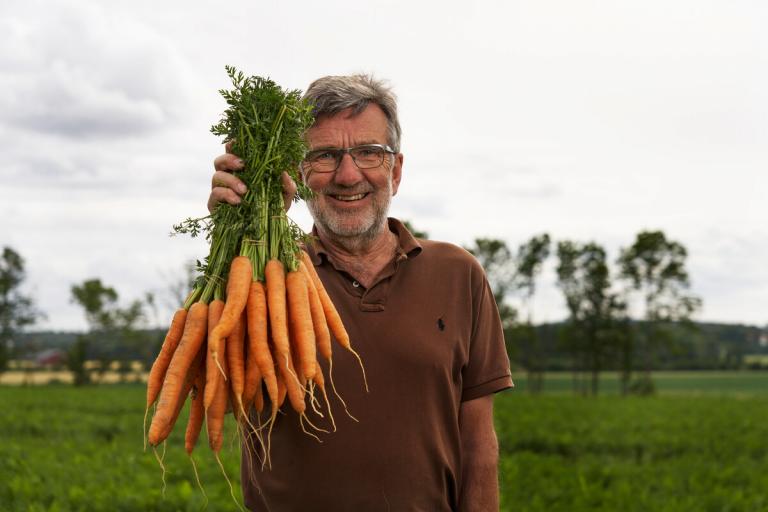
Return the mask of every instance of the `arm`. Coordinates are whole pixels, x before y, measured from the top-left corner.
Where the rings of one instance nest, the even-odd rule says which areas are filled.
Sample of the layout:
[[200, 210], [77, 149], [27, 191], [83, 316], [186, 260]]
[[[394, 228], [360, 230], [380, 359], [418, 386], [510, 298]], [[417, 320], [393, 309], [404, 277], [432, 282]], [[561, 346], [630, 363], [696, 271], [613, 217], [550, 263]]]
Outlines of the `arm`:
[[459, 510], [463, 512], [495, 512], [499, 510], [499, 494], [497, 468], [498, 464], [498, 443], [493, 424], [493, 395], [488, 395], [461, 403], [459, 417], [462, 463], [461, 488], [459, 498]]

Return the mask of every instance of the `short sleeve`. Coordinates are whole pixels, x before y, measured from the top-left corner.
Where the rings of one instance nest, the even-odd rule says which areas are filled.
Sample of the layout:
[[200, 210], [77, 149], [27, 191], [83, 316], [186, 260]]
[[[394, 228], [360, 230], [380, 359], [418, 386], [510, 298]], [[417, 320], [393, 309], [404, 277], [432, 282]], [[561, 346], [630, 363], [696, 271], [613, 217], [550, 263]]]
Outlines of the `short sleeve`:
[[498, 310], [489, 284], [479, 264], [474, 271], [474, 277], [478, 285], [473, 287], [472, 305], [473, 309], [473, 326], [470, 339], [468, 360], [463, 372], [462, 401], [467, 401], [504, 390], [514, 386], [511, 376], [510, 365], [504, 341], [504, 334]]

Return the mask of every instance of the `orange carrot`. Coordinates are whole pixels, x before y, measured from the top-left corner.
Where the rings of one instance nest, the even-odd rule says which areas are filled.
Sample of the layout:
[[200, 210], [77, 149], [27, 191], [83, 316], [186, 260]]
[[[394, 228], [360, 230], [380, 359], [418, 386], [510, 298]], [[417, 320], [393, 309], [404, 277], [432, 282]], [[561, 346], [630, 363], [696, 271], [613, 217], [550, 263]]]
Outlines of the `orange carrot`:
[[[273, 417], [277, 410], [278, 389], [274, 365], [275, 365], [268, 342], [268, 320], [266, 292], [263, 283], [254, 280], [251, 285], [246, 311], [249, 340], [249, 349], [248, 358], [254, 362], [266, 386], [268, 395], [272, 403]], [[257, 384], [258, 389], [261, 386]]]
[[277, 379], [276, 377], [277, 385], [277, 399], [276, 403], [278, 408], [283, 404], [287, 395], [287, 390], [283, 378], [282, 373], [280, 373], [278, 368], [277, 373]]
[[310, 276], [317, 290], [326, 318], [327, 323], [330, 330], [334, 335], [339, 343], [345, 348], [350, 347], [350, 340], [338, 313], [325, 288], [316, 272], [309, 256], [306, 252], [302, 252], [302, 258]]
[[206, 364], [206, 382], [204, 390], [204, 407], [207, 408], [210, 404], [215, 394], [220, 375], [214, 359], [213, 360], [211, 336], [213, 330], [219, 322], [223, 310], [225, 306], [224, 302], [219, 299], [215, 299], [209, 304], [208, 327], [208, 338]]
[[157, 438], [157, 443], [164, 441], [171, 433], [181, 411], [194, 385], [199, 368], [203, 360], [204, 352], [199, 351], [185, 376], [179, 399], [176, 405], [172, 416], [165, 429], [160, 432]]
[[243, 407], [242, 398], [244, 387], [244, 346], [246, 331], [246, 315], [244, 310], [240, 316], [227, 340], [226, 352], [232, 393], [234, 397], [233, 406], [235, 417], [238, 417], [245, 412]]
[[315, 335], [317, 349], [326, 360], [330, 360], [332, 356], [331, 339], [325, 316], [316, 286], [312, 280], [305, 264], [302, 260], [298, 266], [304, 274], [306, 278], [313, 328]]
[[314, 265], [306, 252], [302, 251], [301, 257], [304, 262], [318, 293], [326, 318], [329, 329], [341, 346], [352, 353], [357, 359], [361, 368], [366, 391], [368, 391], [367, 380], [365, 374], [365, 370], [359, 355], [352, 347], [348, 334], [339, 315], [319, 277], [314, 269]]
[[261, 392], [263, 378], [258, 365], [255, 360], [256, 357], [254, 345], [249, 335], [246, 343], [247, 349], [245, 360], [245, 375], [242, 401], [244, 410], [247, 412], [257, 398], [257, 394], [260, 401], [260, 405], [256, 407], [258, 412], [263, 411], [263, 398]]
[[263, 380], [260, 375], [260, 379], [255, 389], [252, 402], [247, 406], [248, 408], [252, 405], [255, 410], [260, 413], [264, 410], [265, 404], [261, 382]]
[[188, 310], [182, 308], [176, 311], [174, 315], [160, 351], [151, 368], [147, 383], [147, 400], [146, 405], [147, 409], [153, 404], [161, 390], [166, 371], [183, 333]]
[[189, 456], [198, 485], [202, 493], [207, 499], [192, 453], [198, 440], [199, 436], [205, 416], [205, 412], [203, 403], [205, 380], [207, 347], [201, 347], [201, 356], [197, 374], [190, 395], [190, 409], [187, 426], [185, 432], [185, 450]]
[[286, 366], [290, 355], [290, 349], [288, 333], [286, 302], [286, 292], [284, 268], [282, 264], [279, 260], [273, 259], [268, 261], [265, 267], [265, 272], [269, 321], [273, 341], [277, 357], [277, 362], [280, 367]]
[[176, 311], [173, 317], [160, 351], [151, 368], [147, 381], [147, 392], [145, 413], [143, 422], [145, 434], [144, 439], [146, 449], [146, 426], [149, 410], [151, 406], [155, 401], [161, 390], [166, 371], [182, 335], [187, 316], [187, 310], [182, 308]]
[[295, 377], [300, 387], [306, 390], [307, 379], [306, 379], [301, 371], [296, 371], [296, 369], [294, 361], [298, 361], [298, 359], [296, 343], [293, 342], [295, 339], [293, 323], [289, 322], [289, 340], [291, 340], [290, 347], [290, 362], [289, 366], [292, 374], [295, 374]]
[[[227, 410], [229, 398], [229, 391], [225, 385], [219, 385], [212, 402], [206, 409], [206, 424], [210, 449], [217, 454], [221, 449], [223, 442], [223, 434], [224, 418]], [[227, 375], [226, 347], [222, 347], [221, 359], [224, 373], [223, 377], [218, 369], [214, 372], [219, 379], [223, 380]]]
[[287, 396], [293, 409], [302, 416], [306, 408], [306, 405], [304, 401], [304, 390], [300, 382], [297, 377], [295, 369], [290, 355], [286, 355], [287, 364], [281, 363], [279, 366], [279, 371], [282, 376], [286, 389]]
[[285, 383], [288, 397], [294, 410], [302, 414], [305, 409], [303, 390], [300, 385], [291, 359], [286, 306], [286, 289], [284, 267], [279, 260], [273, 259], [268, 261], [265, 267], [265, 273], [267, 293], [267, 299], [270, 327], [275, 350], [275, 360]]
[[[243, 394], [243, 406], [247, 412], [258, 396], [261, 405], [256, 408], [259, 413], [263, 409], [263, 397], [261, 391], [263, 377], [257, 361], [257, 354], [259, 342], [258, 338], [266, 339], [266, 303], [264, 299], [258, 306], [255, 301], [260, 289], [263, 298], [263, 286], [259, 281], [252, 282], [246, 307], [246, 323], [248, 332], [247, 341], [247, 348], [245, 362], [245, 378]], [[254, 308], [262, 307], [262, 312], [258, 313]]]
[[247, 413], [252, 406], [258, 412], [262, 412], [264, 408], [264, 400], [262, 388], [263, 378], [257, 364], [250, 360], [249, 356], [246, 356], [246, 366], [245, 383], [243, 397], [243, 408]]
[[228, 378], [227, 358], [226, 353], [227, 349], [226, 344], [223, 344], [220, 351], [221, 367], [215, 372], [221, 380], [216, 392], [214, 399], [205, 412], [207, 433], [210, 447], [214, 453], [214, 457], [218, 464], [229, 486], [231, 495], [240, 510], [244, 510], [238, 503], [234, 493], [234, 489], [221, 460], [219, 454], [223, 444], [224, 435], [224, 420], [230, 404], [230, 390], [222, 382]]
[[208, 311], [208, 307], [205, 303], [197, 302], [190, 307], [182, 337], [169, 365], [158, 401], [158, 406], [149, 429], [149, 441], [154, 447], [159, 443], [161, 434], [172, 425], [172, 420], [178, 404], [186, 376], [205, 339]]
[[187, 427], [185, 433], [185, 450], [190, 456], [194, 449], [203, 423], [205, 411], [204, 412], [203, 402], [206, 368], [205, 359], [201, 358], [201, 363], [198, 370], [193, 387], [191, 398], [191, 404]]
[[289, 320], [291, 324], [291, 335], [292, 345], [296, 351], [296, 359], [294, 359], [297, 369], [306, 380], [312, 380], [317, 370], [315, 338], [309, 302], [308, 292], [304, 274], [299, 270], [287, 273], [285, 280], [289, 311]]
[[218, 355], [225, 338], [230, 335], [245, 308], [252, 278], [252, 264], [249, 258], [245, 256], [237, 256], [231, 261], [227, 285], [227, 294], [225, 306], [218, 324], [212, 332], [209, 341], [212, 346], [212, 357], [217, 364], [221, 364]]

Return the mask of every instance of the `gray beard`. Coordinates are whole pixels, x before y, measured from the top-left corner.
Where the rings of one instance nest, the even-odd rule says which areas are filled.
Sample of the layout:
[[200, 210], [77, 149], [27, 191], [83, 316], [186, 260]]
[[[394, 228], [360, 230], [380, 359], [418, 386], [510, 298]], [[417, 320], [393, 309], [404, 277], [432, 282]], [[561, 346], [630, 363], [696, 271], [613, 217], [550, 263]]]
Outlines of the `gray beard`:
[[329, 212], [318, 207], [314, 199], [309, 199], [306, 204], [318, 228], [331, 237], [333, 241], [351, 252], [355, 252], [367, 246], [381, 234], [387, 227], [387, 215], [391, 203], [392, 191], [391, 178], [388, 182], [386, 199], [374, 202], [372, 214], [362, 222], [353, 227], [346, 226], [344, 216], [334, 212]]

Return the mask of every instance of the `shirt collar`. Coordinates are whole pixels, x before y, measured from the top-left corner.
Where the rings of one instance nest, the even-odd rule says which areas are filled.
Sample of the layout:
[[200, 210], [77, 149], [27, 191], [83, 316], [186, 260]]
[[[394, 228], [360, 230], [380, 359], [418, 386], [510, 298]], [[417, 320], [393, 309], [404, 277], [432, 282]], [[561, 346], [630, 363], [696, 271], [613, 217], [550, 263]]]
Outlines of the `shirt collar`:
[[[400, 220], [393, 218], [388, 218], [388, 229], [395, 234], [398, 240], [397, 257], [398, 261], [417, 256], [422, 251], [422, 247], [418, 240], [414, 237]], [[321, 265], [323, 260], [328, 258], [328, 253], [319, 238], [316, 226], [312, 227], [312, 241], [308, 247], [308, 252], [312, 261], [316, 267]]]

